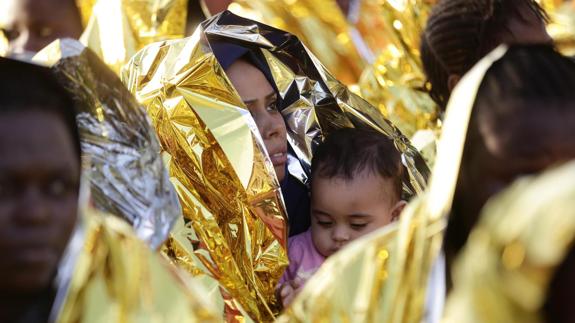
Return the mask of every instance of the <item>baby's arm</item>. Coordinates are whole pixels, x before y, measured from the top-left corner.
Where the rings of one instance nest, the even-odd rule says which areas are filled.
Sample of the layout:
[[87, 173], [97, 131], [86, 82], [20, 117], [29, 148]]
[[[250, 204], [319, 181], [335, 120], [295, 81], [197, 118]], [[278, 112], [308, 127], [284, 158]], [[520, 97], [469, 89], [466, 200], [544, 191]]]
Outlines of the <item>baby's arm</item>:
[[312, 271], [306, 272], [301, 271], [297, 273], [297, 275], [295, 279], [289, 281], [285, 281], [284, 283], [279, 286], [278, 293], [279, 298], [282, 304], [285, 309], [293, 300], [301, 290], [304, 286], [308, 279], [315, 273], [317, 269]]

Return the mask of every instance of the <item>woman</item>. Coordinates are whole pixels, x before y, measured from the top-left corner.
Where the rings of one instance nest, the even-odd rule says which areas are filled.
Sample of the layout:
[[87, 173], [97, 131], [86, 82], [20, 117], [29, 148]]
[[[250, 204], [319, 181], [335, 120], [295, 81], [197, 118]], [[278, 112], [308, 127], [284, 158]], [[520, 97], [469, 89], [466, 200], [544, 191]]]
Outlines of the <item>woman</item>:
[[212, 45], [213, 51], [239, 95], [254, 119], [275, 169], [276, 175], [281, 184], [282, 194], [286, 204], [289, 221], [289, 237], [306, 231], [310, 225], [309, 207], [310, 203], [308, 191], [304, 185], [287, 172], [287, 163], [289, 150], [287, 142], [287, 134], [286, 125], [281, 113], [282, 103], [270, 70], [261, 52], [230, 44], [218, 42]]

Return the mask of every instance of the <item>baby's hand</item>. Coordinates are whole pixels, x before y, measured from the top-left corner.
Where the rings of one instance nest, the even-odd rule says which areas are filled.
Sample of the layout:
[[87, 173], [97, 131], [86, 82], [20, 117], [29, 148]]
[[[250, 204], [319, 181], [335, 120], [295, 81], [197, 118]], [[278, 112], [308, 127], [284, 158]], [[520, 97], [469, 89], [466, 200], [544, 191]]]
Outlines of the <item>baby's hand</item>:
[[281, 301], [284, 308], [287, 308], [300, 291], [304, 284], [304, 280], [298, 277], [293, 280], [286, 282], [280, 287], [279, 292], [279, 296]]

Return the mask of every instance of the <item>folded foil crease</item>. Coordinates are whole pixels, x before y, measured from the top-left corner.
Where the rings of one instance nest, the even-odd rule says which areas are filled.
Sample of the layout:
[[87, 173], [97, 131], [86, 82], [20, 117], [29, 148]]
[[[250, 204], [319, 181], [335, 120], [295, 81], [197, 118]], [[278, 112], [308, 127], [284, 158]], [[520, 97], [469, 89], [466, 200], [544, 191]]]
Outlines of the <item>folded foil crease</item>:
[[67, 250], [67, 255], [62, 262], [59, 269], [60, 274], [66, 275], [65, 279], [59, 280], [57, 297], [51, 312], [50, 322], [109, 322], [113, 321], [132, 322], [223, 322], [221, 314], [210, 300], [202, 282], [188, 278], [186, 273], [178, 272], [137, 238], [129, 226], [123, 221], [88, 208], [82, 212], [80, 223]]
[[138, 236], [154, 249], [158, 248], [167, 238], [172, 226], [181, 215], [181, 210], [176, 193], [171, 183], [160, 154], [159, 142], [145, 111], [123, 85], [117, 76], [91, 51], [74, 39], [57, 40], [45, 48], [34, 57], [34, 61], [48, 65], [64, 86], [74, 97], [78, 125], [81, 139], [83, 158], [88, 160], [93, 204], [97, 209], [124, 219], [132, 225]]

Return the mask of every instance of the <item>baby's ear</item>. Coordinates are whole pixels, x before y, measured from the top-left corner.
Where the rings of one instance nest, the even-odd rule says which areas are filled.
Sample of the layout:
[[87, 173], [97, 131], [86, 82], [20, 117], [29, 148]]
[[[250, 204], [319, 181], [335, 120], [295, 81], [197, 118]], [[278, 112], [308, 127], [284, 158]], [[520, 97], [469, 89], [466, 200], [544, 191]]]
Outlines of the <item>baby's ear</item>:
[[404, 208], [407, 204], [407, 202], [403, 200], [401, 200], [395, 204], [392, 210], [391, 217], [391, 221], [394, 222], [398, 220], [400, 215]]

